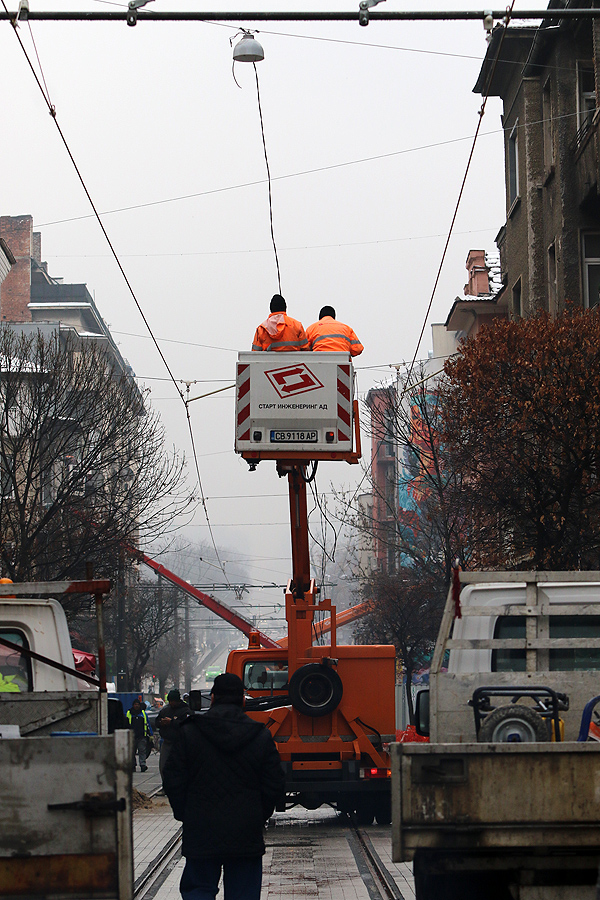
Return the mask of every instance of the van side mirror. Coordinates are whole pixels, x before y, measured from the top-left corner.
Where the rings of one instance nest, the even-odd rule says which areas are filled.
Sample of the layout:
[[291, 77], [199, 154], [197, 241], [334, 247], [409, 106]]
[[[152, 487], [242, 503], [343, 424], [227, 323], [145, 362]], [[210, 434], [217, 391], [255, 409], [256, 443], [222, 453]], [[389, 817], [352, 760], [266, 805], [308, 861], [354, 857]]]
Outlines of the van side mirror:
[[419, 691], [416, 697], [415, 712], [415, 726], [417, 733], [421, 736], [429, 736], [430, 732], [430, 693], [429, 688]]

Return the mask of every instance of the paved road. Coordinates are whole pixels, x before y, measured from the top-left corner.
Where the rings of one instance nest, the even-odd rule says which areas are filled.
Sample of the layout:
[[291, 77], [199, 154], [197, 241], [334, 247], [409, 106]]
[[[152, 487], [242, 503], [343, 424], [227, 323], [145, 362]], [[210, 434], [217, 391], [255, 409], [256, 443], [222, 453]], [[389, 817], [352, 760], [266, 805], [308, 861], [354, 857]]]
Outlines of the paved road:
[[[264, 860], [262, 900], [372, 900], [367, 876], [364, 880], [357, 866], [355, 840], [340, 818], [330, 807], [322, 807], [314, 812], [296, 808], [285, 813], [276, 813], [266, 835], [267, 851]], [[173, 818], [166, 798], [158, 795], [148, 808], [134, 809], [134, 854], [135, 878], [138, 879], [166, 842], [177, 831], [179, 824]], [[373, 825], [365, 829], [377, 854], [394, 879], [403, 900], [415, 900], [411, 866], [392, 863], [390, 827]], [[178, 857], [166, 873], [163, 881], [145, 900], [180, 900], [178, 887], [184, 861]], [[146, 792], [160, 784], [156, 754], [151, 754], [148, 773], [134, 773], [134, 788]], [[221, 891], [217, 897], [222, 900]]]

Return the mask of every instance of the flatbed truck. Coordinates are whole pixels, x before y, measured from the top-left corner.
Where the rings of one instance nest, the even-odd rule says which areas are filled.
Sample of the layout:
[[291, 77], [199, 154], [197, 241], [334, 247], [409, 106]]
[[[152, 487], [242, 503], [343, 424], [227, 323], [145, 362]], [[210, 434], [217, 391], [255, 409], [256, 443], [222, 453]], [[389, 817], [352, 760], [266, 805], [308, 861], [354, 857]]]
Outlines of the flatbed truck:
[[417, 697], [418, 730], [430, 733], [430, 743], [395, 744], [392, 749], [393, 859], [414, 862], [416, 900], [595, 900], [600, 858], [600, 743], [586, 741], [587, 729], [580, 727], [583, 710], [598, 700], [600, 657], [600, 572], [460, 572], [461, 593], [450, 589], [431, 666], [430, 689]]

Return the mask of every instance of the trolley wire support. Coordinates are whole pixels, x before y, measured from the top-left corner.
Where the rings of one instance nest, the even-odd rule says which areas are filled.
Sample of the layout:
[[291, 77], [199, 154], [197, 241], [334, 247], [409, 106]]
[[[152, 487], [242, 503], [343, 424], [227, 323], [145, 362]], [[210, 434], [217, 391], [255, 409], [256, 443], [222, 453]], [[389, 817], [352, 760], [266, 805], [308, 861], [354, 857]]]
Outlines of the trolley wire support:
[[[132, 24], [129, 19], [134, 13], [136, 22], [179, 22], [196, 21], [200, 22], [217, 21], [246, 22], [255, 21], [272, 22], [311, 21], [360, 21], [360, 16], [367, 13], [370, 21], [480, 21], [491, 15], [495, 19], [503, 21], [507, 10], [388, 10], [330, 11], [236, 11], [229, 10], [213, 11], [142, 11], [138, 8], [122, 12], [101, 10], [79, 11], [58, 11], [30, 10], [27, 17], [31, 21], [89, 21], [125, 22]], [[511, 13], [512, 20], [539, 20], [592, 19], [600, 18], [600, 8], [546, 9], [520, 11]], [[0, 11], [0, 20], [14, 20], [17, 12]]]

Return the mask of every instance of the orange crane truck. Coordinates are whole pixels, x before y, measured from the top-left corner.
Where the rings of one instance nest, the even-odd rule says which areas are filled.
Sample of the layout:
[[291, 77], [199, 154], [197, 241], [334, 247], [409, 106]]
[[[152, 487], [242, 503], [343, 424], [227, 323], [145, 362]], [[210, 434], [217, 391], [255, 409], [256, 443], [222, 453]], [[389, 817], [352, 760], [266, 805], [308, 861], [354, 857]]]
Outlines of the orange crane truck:
[[[278, 476], [288, 478], [291, 525], [293, 575], [286, 589], [287, 638], [278, 649], [264, 646], [259, 633], [249, 635], [249, 649], [231, 651], [226, 670], [241, 676], [247, 696], [246, 710], [250, 716], [266, 724], [275, 739], [285, 769], [287, 802], [313, 809], [327, 802], [356, 817], [362, 824], [391, 822], [389, 743], [395, 740], [395, 647], [383, 645], [337, 645], [335, 606], [323, 596], [310, 575], [306, 484], [319, 461], [341, 460], [353, 464], [360, 459], [360, 433], [352, 363], [347, 353], [296, 353], [290, 354], [240, 353], [238, 362], [236, 400], [236, 449], [254, 470], [262, 459], [276, 460]], [[323, 614], [330, 614], [331, 643], [319, 643]]]
[[[145, 554], [130, 548], [141, 562], [244, 633], [250, 641], [247, 649], [230, 652], [226, 670], [241, 676], [246, 694], [246, 710], [251, 717], [266, 724], [275, 739], [286, 773], [286, 803], [315, 809], [325, 802], [355, 816], [361, 824], [391, 821], [389, 744], [395, 740], [395, 647], [384, 645], [337, 645], [336, 626], [368, 612], [369, 604], [362, 604], [337, 616], [334, 605], [321, 595], [310, 574], [306, 485], [312, 478], [307, 469], [321, 461], [341, 460], [354, 465], [361, 458], [358, 404], [354, 399], [354, 372], [347, 353], [309, 353], [275, 354], [250, 352], [239, 355], [237, 374], [235, 448], [254, 470], [261, 460], [275, 460], [279, 476], [288, 478], [290, 505], [293, 575], [286, 589], [287, 636], [277, 642], [226, 605], [193, 586]], [[331, 632], [330, 644], [323, 643], [323, 634]]]

